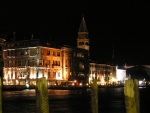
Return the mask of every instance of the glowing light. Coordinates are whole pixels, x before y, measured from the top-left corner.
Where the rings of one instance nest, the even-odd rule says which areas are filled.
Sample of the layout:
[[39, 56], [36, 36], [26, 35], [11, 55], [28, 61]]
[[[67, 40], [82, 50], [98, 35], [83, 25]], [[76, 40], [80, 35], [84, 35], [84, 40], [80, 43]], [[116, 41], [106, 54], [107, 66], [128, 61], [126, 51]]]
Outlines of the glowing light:
[[79, 86], [82, 86], [82, 83], [79, 83]]
[[143, 82], [144, 81], [139, 81], [139, 85], [141, 85]]
[[56, 74], [56, 78], [57, 80], [61, 80], [62, 79], [62, 75], [60, 75], [60, 72], [57, 72]]
[[117, 82], [118, 80], [117, 79], [113, 77], [112, 80], [112, 82]]
[[16, 84], [19, 84], [19, 82], [20, 81], [16, 80]]
[[26, 84], [26, 87], [29, 88], [29, 84]]
[[116, 76], [116, 78], [120, 81], [121, 81], [125, 80], [126, 76], [126, 70], [119, 69], [115, 70], [117, 71]]
[[102, 75], [101, 81], [101, 85], [105, 85], [105, 81], [103, 76]]
[[72, 87], [73, 86], [76, 84], [72, 83]]

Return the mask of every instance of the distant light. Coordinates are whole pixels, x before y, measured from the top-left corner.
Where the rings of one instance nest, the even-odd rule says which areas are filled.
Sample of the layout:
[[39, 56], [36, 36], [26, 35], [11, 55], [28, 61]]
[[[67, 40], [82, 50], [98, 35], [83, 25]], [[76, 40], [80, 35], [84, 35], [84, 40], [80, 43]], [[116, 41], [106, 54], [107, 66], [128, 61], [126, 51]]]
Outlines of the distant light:
[[139, 85], [141, 85], [143, 82], [144, 81], [139, 81]]
[[82, 86], [82, 83], [78, 84], [81, 86]]
[[29, 88], [29, 84], [26, 84], [26, 87]]

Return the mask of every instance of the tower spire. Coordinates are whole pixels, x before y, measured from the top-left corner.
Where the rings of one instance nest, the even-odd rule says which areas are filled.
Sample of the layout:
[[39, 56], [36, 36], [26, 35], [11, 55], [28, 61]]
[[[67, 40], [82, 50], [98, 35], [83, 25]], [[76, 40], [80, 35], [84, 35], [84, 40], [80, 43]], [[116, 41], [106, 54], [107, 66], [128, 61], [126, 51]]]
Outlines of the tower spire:
[[84, 16], [83, 14], [82, 18], [79, 29], [78, 33], [77, 44], [77, 48], [79, 48], [84, 49], [89, 51], [89, 47], [90, 49], [89, 44], [88, 31], [86, 25], [84, 17]]
[[84, 16], [83, 14], [81, 22], [79, 29], [79, 32], [88, 32], [85, 21]]

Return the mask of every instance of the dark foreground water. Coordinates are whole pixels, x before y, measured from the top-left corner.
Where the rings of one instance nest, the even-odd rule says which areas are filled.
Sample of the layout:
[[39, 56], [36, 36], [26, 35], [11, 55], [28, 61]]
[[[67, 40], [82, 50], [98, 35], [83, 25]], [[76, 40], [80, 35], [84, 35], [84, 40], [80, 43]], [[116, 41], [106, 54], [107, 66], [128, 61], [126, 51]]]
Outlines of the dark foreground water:
[[[86, 90], [48, 90], [49, 94], [49, 113], [92, 113], [91, 110], [91, 102], [89, 92], [88, 94]], [[36, 109], [35, 90], [24, 90], [22, 91], [3, 91], [3, 103], [2, 101], [3, 107], [3, 113], [36, 113]], [[123, 88], [99, 88], [98, 105], [99, 113], [126, 113], [124, 99], [124, 95]], [[149, 108], [150, 110], [150, 88], [140, 88], [140, 113], [150, 113]]]

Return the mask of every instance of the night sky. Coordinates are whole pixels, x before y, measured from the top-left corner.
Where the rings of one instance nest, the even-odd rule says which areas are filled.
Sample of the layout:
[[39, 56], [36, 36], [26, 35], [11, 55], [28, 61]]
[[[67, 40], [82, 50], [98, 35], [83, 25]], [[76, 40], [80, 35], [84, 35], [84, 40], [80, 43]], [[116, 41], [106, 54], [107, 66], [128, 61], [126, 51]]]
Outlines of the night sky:
[[124, 65], [126, 62], [126, 65], [137, 65], [141, 64], [146, 65], [150, 65], [150, 40], [149, 42], [150, 34], [150, 7], [149, 3], [143, 0], [137, 0], [133, 2], [126, 0], [127, 1], [117, 0], [119, 1], [111, 0], [105, 0], [101, 1], [97, 0], [59, 0], [39, 1], [34, 2], [25, 0], [6, 0], [0, 2], [0, 36], [6, 36], [9, 41], [13, 32], [17, 32], [16, 33], [17, 40], [22, 39], [29, 39], [32, 33], [36, 39], [38, 38], [57, 41], [56, 42], [61, 45], [64, 44], [76, 46], [77, 35], [82, 17], [84, 15], [87, 27], [89, 33], [90, 43], [90, 49], [91, 59], [103, 63], [112, 62], [113, 46], [114, 48], [114, 52], [115, 60], [118, 65]]

